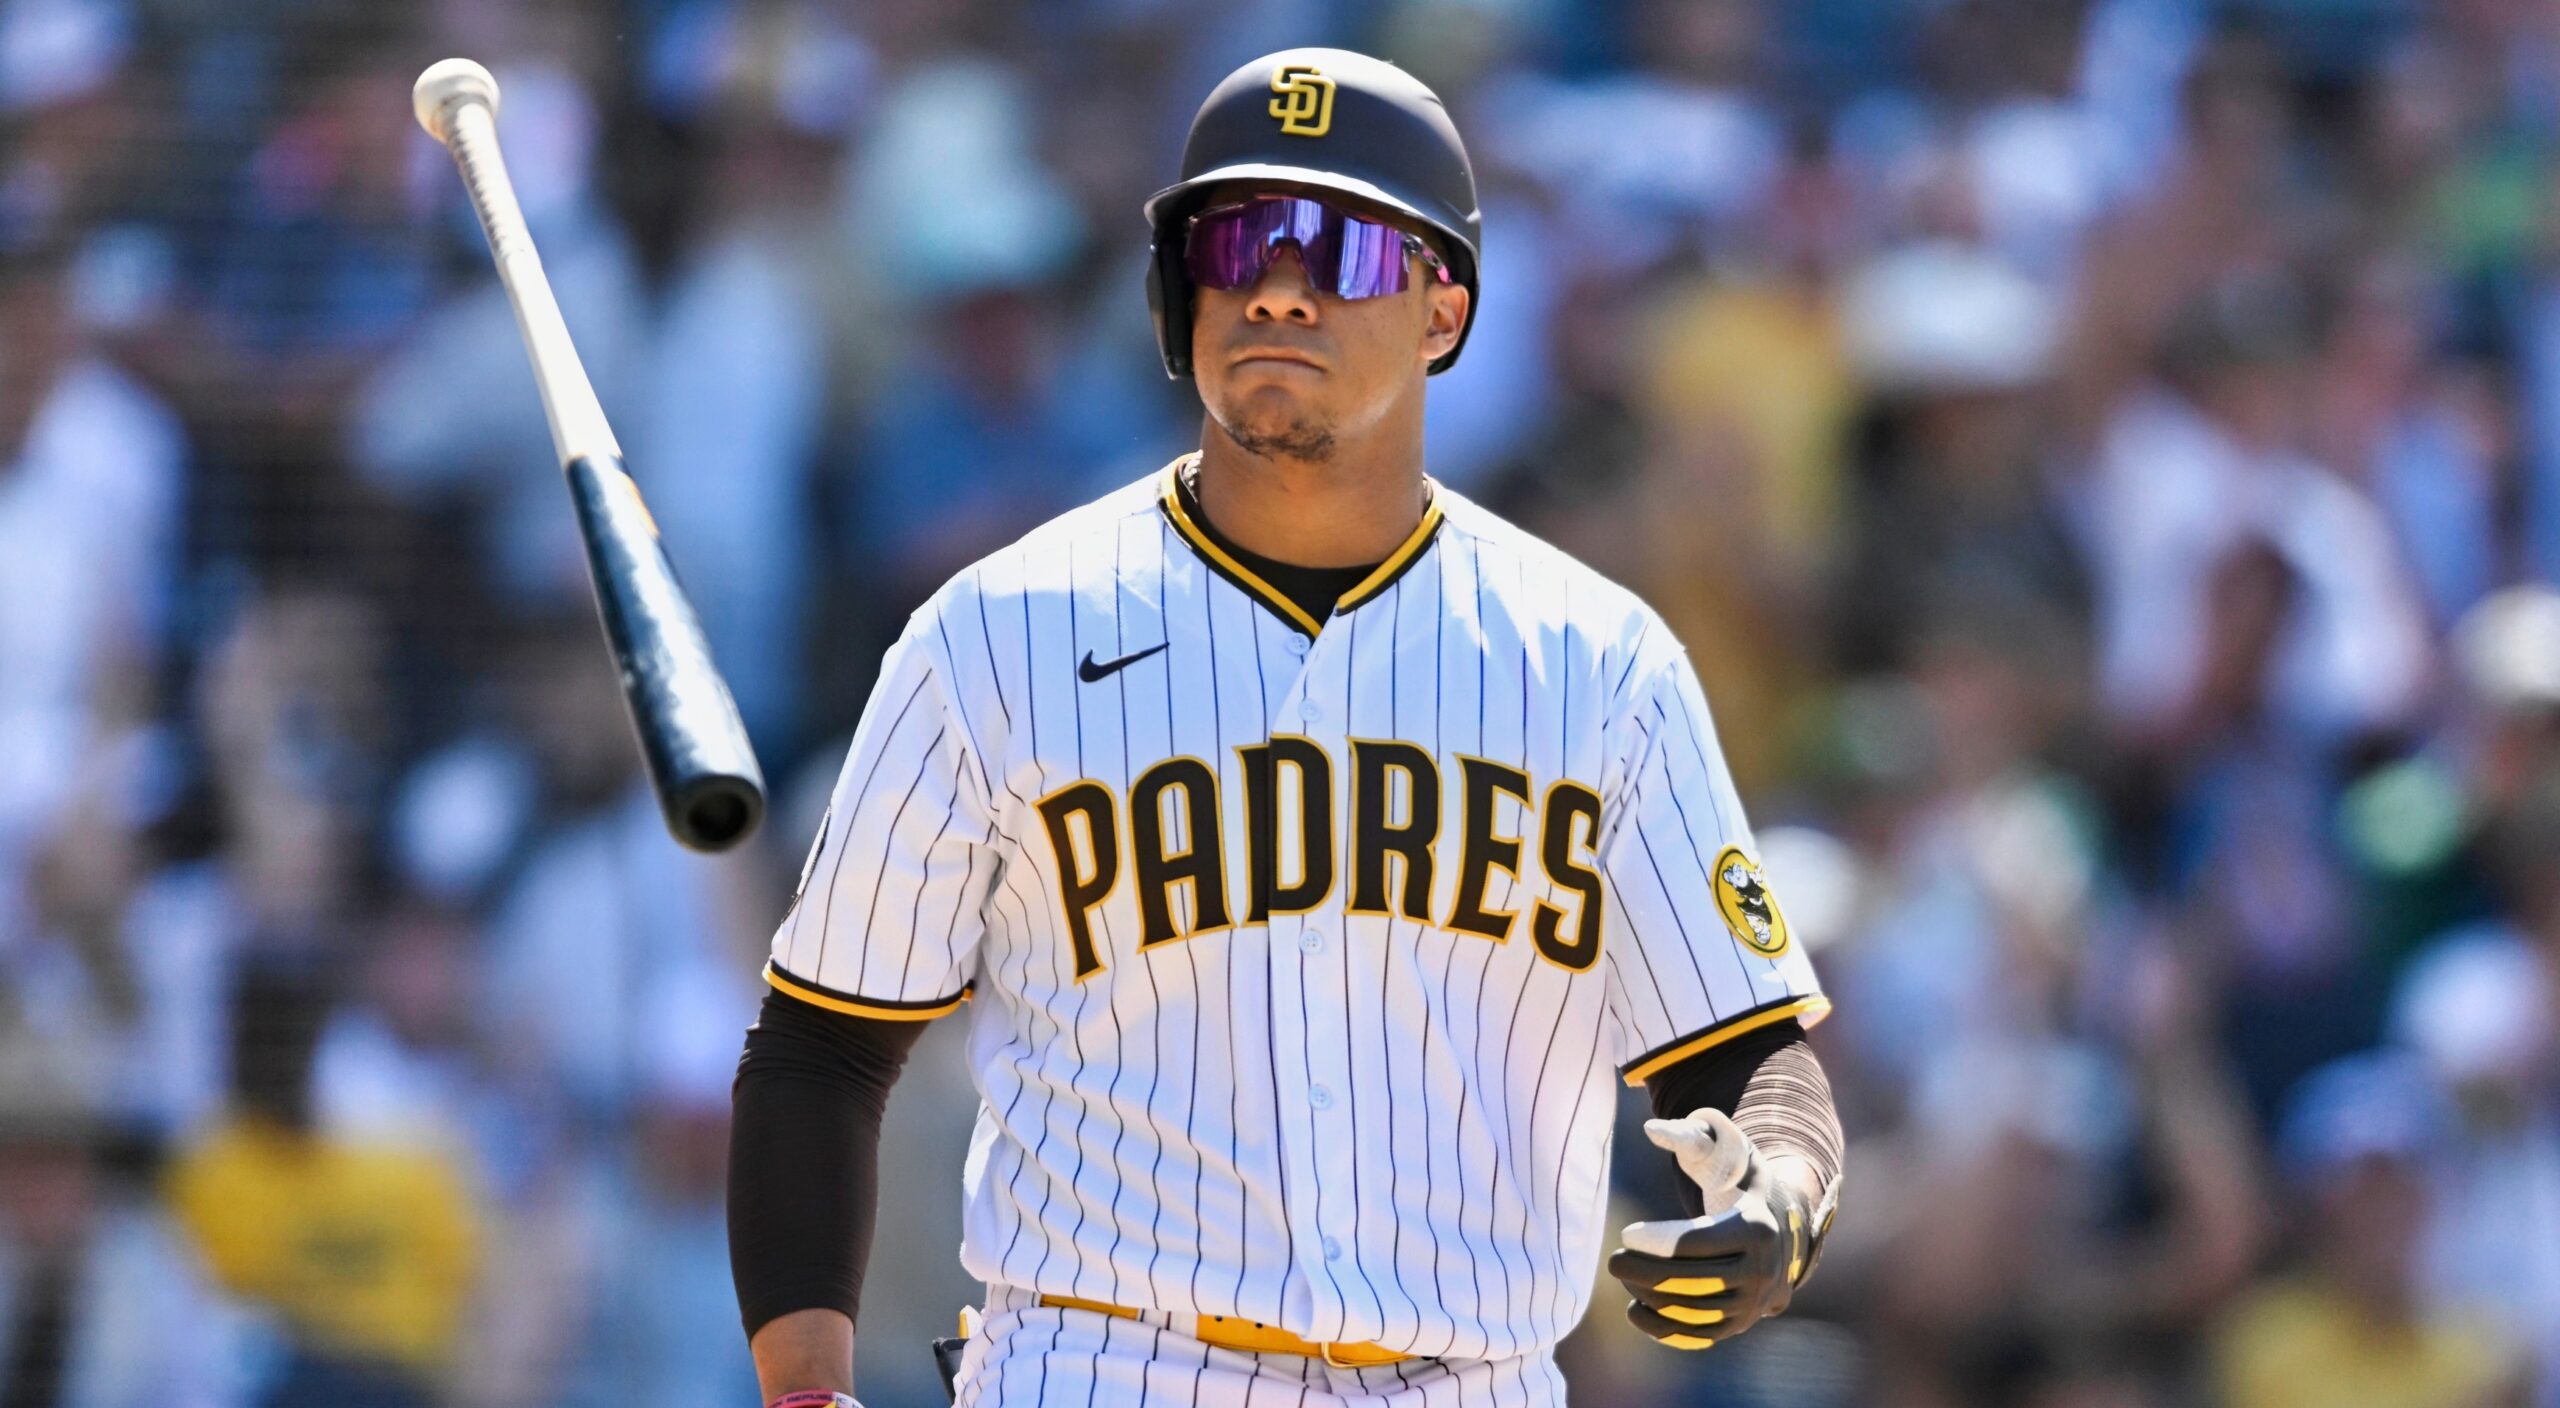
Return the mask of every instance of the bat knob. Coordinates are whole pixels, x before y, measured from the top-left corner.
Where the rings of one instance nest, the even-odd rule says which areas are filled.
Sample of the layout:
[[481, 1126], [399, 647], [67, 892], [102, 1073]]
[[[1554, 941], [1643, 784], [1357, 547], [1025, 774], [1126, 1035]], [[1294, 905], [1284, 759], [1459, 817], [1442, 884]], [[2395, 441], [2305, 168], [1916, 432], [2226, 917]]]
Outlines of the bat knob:
[[698, 852], [715, 853], [728, 850], [754, 832], [761, 819], [765, 801], [755, 779], [728, 774], [716, 774], [691, 780], [673, 792], [664, 803], [671, 817], [673, 832], [679, 841]]
[[441, 143], [449, 140], [447, 117], [454, 103], [476, 99], [487, 104], [493, 117], [498, 109], [499, 95], [496, 79], [484, 66], [468, 58], [455, 57], [439, 61], [423, 71], [413, 87], [413, 110], [421, 126]]

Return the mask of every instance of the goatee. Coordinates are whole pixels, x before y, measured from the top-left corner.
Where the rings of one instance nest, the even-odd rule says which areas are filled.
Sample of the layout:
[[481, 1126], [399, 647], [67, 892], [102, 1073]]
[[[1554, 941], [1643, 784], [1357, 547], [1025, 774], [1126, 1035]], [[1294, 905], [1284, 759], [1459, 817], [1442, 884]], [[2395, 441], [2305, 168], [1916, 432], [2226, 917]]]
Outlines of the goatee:
[[1328, 427], [1303, 420], [1293, 421], [1283, 428], [1266, 432], [1238, 425], [1219, 416], [1219, 426], [1238, 447], [1259, 458], [1292, 460], [1317, 463], [1329, 461], [1335, 449], [1335, 437]]

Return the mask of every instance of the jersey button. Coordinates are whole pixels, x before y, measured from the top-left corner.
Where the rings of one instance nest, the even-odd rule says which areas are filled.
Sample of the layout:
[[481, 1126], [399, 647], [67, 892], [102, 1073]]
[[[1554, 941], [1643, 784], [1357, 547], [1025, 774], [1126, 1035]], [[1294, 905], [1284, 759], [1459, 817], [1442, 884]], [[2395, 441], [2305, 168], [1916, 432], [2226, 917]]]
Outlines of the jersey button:
[[1323, 1255], [1327, 1261], [1339, 1261], [1342, 1251], [1341, 1245], [1335, 1238], [1327, 1237], [1322, 1242]]
[[1302, 702], [1299, 711], [1301, 719], [1308, 723], [1314, 723], [1320, 720], [1323, 712], [1321, 706], [1311, 699]]
[[1328, 1087], [1320, 1084], [1311, 1087], [1308, 1097], [1310, 1105], [1319, 1110], [1329, 1109], [1333, 1102], [1333, 1097]]
[[1293, 655], [1303, 655], [1308, 651], [1310, 643], [1307, 637], [1293, 633], [1286, 639], [1286, 649]]
[[1325, 938], [1321, 932], [1311, 929], [1303, 932], [1300, 939], [1300, 946], [1303, 952], [1312, 955], [1321, 953], [1325, 944]]

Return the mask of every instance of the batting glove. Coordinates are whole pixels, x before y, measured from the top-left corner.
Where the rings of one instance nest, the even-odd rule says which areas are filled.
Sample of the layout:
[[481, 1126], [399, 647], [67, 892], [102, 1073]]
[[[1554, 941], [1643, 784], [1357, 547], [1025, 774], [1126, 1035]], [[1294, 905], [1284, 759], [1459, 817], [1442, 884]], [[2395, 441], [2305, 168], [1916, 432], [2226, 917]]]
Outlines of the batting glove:
[[863, 1408], [851, 1395], [819, 1390], [810, 1390], [787, 1393], [771, 1401], [765, 1408]]
[[1633, 1293], [1626, 1314], [1638, 1329], [1674, 1348], [1703, 1350], [1787, 1309], [1794, 1291], [1811, 1269], [1833, 1198], [1817, 1210], [1794, 1183], [1774, 1177], [1747, 1137], [1720, 1111], [1702, 1108], [1683, 1120], [1647, 1120], [1644, 1131], [1654, 1144], [1671, 1152], [1704, 1195], [1705, 1215], [1692, 1219], [1639, 1222], [1622, 1229], [1623, 1247], [1610, 1257], [1607, 1269]]

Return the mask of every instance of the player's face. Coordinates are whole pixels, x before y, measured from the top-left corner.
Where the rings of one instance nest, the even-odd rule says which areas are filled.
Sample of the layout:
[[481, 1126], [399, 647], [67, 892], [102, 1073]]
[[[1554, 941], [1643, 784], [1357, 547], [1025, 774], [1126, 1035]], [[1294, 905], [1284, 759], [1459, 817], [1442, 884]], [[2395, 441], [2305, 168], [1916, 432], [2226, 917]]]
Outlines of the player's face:
[[1430, 276], [1419, 256], [1412, 256], [1405, 290], [1368, 298], [1346, 299], [1312, 288], [1296, 247], [1283, 244], [1255, 285], [1234, 289], [1196, 288], [1193, 339], [1194, 380], [1211, 417], [1238, 445], [1261, 456], [1326, 460], [1340, 441], [1360, 436], [1409, 400], [1418, 400], [1429, 363], [1453, 347], [1465, 323], [1468, 291]]

